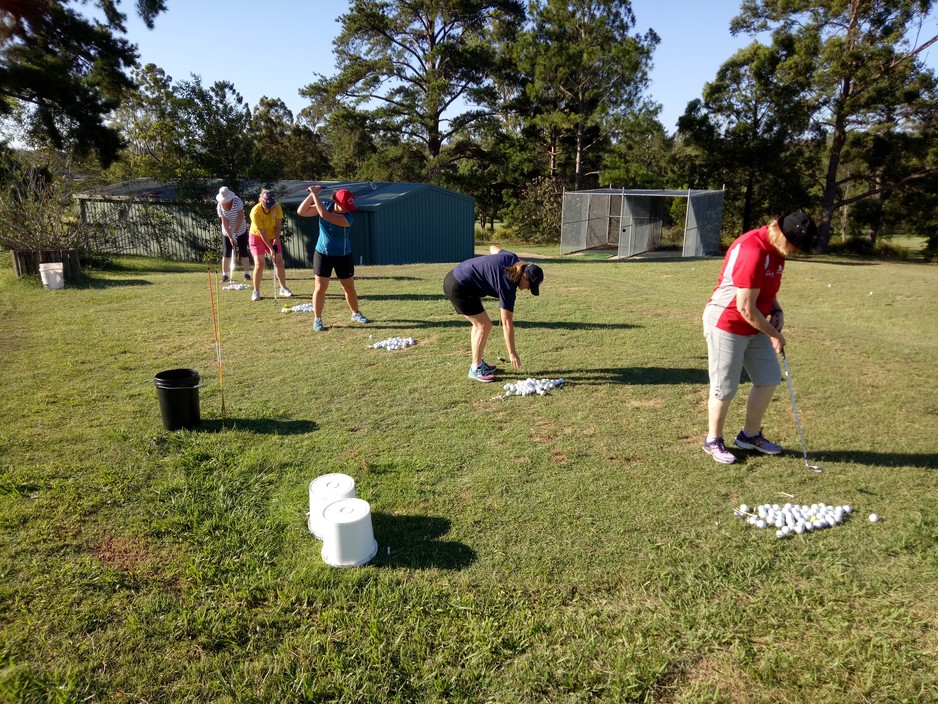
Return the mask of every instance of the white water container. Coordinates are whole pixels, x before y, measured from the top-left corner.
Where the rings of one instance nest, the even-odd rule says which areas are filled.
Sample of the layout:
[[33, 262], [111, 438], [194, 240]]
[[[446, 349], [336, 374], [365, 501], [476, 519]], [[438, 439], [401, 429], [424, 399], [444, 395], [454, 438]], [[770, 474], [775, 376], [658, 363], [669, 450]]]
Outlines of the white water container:
[[356, 497], [333, 502], [323, 510], [324, 528], [323, 546], [321, 554], [324, 561], [331, 566], [340, 567], [356, 567], [364, 565], [376, 556], [378, 546], [374, 538], [369, 503]]
[[323, 539], [322, 524], [323, 524], [322, 511], [330, 503], [342, 499], [355, 497], [355, 482], [349, 475], [338, 473], [332, 473], [319, 476], [309, 484], [309, 493], [310, 509], [308, 523], [308, 530], [319, 539]]
[[44, 287], [50, 290], [56, 290], [64, 288], [64, 266], [62, 262], [56, 263], [41, 263], [39, 266], [41, 279]]

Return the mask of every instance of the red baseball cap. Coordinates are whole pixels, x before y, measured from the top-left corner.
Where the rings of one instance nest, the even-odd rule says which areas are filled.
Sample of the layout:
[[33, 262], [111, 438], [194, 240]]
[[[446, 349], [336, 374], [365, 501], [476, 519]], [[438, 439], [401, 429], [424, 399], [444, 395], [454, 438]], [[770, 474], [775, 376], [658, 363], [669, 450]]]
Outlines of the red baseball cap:
[[334, 193], [334, 201], [338, 203], [345, 211], [351, 212], [355, 212], [356, 208], [354, 204], [354, 196], [351, 191], [344, 189], [340, 189]]

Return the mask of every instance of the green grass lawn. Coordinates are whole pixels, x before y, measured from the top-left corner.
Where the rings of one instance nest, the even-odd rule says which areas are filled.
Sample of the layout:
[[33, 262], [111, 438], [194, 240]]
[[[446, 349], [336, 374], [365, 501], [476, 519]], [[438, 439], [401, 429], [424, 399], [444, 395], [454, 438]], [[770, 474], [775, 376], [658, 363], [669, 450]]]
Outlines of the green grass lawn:
[[[501, 369], [499, 385], [467, 381], [469, 327], [441, 295], [447, 264], [359, 268], [358, 289], [370, 326], [352, 325], [337, 282], [328, 291], [325, 334], [312, 333], [310, 313], [279, 313], [266, 280], [263, 301], [251, 303], [249, 290], [219, 292], [227, 422], [223, 423], [206, 272], [203, 267], [131, 259], [58, 292], [0, 271], [0, 335], [4, 355], [0, 417], [0, 700], [7, 702], [805, 702], [932, 702], [938, 698], [938, 374], [938, 267], [823, 257], [790, 261], [782, 289], [789, 362], [811, 460], [826, 468], [819, 476], [806, 470], [785, 382], [767, 412], [765, 434], [788, 448], [784, 455], [719, 466], [699, 449], [706, 429], [707, 374], [700, 315], [722, 265], [719, 259], [620, 261], [561, 259], [544, 249], [542, 296], [520, 293], [516, 313], [522, 372]], [[327, 566], [306, 526], [309, 481], [326, 472], [348, 473], [371, 508], [378, 555], [366, 568], [340, 569]], [[841, 526], [782, 541], [733, 517], [735, 504], [786, 503], [852, 504], [855, 513]], [[199, 370], [202, 429], [169, 433], [161, 425], [153, 374], [178, 366]], [[547, 397], [502, 398], [501, 383], [531, 376], [567, 379]], [[311, 272], [289, 271], [294, 304], [311, 301]], [[411, 335], [419, 344], [397, 352], [370, 349], [373, 341]], [[731, 410], [727, 434], [735, 434], [743, 415], [742, 397]], [[506, 352], [496, 327], [486, 359]]]

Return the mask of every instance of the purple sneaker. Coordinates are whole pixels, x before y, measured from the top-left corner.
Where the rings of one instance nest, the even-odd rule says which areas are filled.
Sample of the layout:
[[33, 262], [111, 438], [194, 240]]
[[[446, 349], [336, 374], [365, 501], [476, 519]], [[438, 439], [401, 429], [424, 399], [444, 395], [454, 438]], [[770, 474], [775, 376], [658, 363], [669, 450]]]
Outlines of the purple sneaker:
[[711, 441], [705, 441], [702, 447], [705, 452], [713, 457], [715, 461], [725, 464], [732, 464], [737, 462], [737, 457], [726, 449], [723, 438], [717, 438]]
[[497, 366], [487, 364], [484, 360], [481, 360], [480, 367], [488, 373], [494, 374], [497, 370]]
[[739, 448], [750, 450], [756, 450], [764, 454], [775, 455], [782, 453], [782, 447], [765, 439], [761, 431], [754, 436], [748, 436], [741, 430], [733, 442]]

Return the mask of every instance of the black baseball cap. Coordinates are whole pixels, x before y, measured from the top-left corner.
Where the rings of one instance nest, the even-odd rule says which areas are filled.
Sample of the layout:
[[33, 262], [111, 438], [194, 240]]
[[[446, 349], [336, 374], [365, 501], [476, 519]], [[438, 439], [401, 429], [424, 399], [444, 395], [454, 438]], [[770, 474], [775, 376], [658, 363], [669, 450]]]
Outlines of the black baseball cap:
[[529, 281], [531, 294], [536, 296], [539, 295], [539, 286], [545, 277], [543, 271], [537, 264], [528, 264], [525, 268], [523, 273]]
[[790, 244], [797, 248], [802, 252], [810, 252], [813, 248], [818, 233], [816, 224], [811, 217], [801, 211], [796, 211], [778, 220], [778, 224], [783, 234]]

